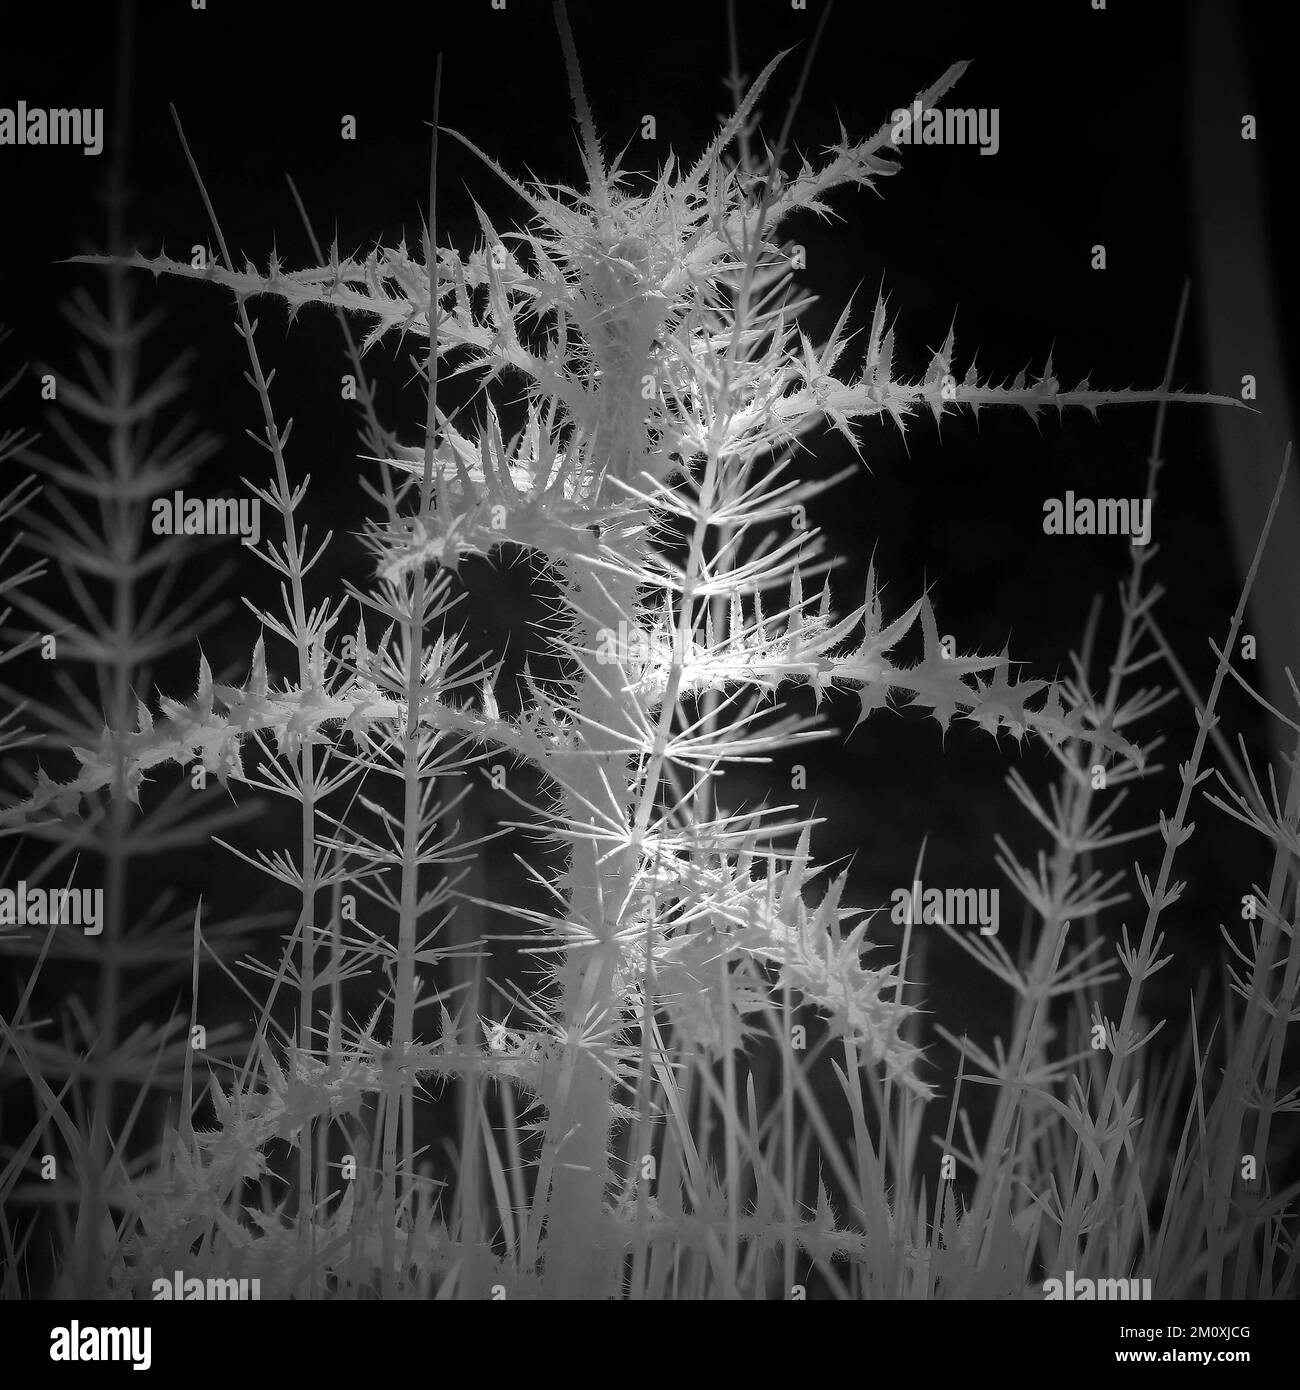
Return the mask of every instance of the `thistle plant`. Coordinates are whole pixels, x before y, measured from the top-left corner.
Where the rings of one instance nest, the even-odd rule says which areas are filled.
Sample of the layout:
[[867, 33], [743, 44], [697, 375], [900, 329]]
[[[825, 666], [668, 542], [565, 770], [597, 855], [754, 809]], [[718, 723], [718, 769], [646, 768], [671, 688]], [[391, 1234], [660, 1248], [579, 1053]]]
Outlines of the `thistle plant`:
[[[1158, 923], [1207, 734], [1189, 761], [1140, 938], [1119, 954], [1131, 984], [1106, 1062], [1090, 1059], [1093, 1111], [1056, 1098], [1078, 1060], [1049, 1053], [1048, 1010], [1062, 998], [1084, 1013], [1116, 975], [1099, 938], [1067, 952], [1070, 922], [1092, 922], [1121, 901], [1116, 876], [1075, 866], [1132, 838], [1093, 818], [1087, 786], [1142, 777], [1155, 746], [1132, 729], [1168, 697], [1121, 691], [1155, 633], [1137, 547], [1118, 652], [1100, 695], [1083, 659], [1070, 679], [1022, 678], [1008, 654], [960, 653], [941, 635], [930, 595], [887, 607], [873, 565], [860, 600], [837, 609], [826, 545], [803, 520], [810, 502], [843, 479], [807, 477], [800, 458], [829, 427], [861, 452], [864, 426], [1009, 409], [1037, 418], [1128, 405], [1231, 405], [1163, 383], [1153, 390], [1063, 387], [1051, 365], [999, 385], [960, 361], [952, 331], [919, 377], [900, 372], [887, 300], [877, 298], [852, 356], [857, 306], [846, 304], [824, 342], [809, 337], [792, 221], [894, 178], [901, 165], [896, 119], [809, 157], [791, 151], [790, 120], [758, 157], [756, 107], [784, 54], [767, 65], [697, 157], [634, 176], [602, 144], [562, 2], [555, 5], [583, 171], [572, 186], [518, 178], [457, 132], [437, 126], [422, 238], [349, 258], [334, 245], [305, 270], [235, 264], [193, 154], [213, 247], [192, 262], [116, 249], [77, 262], [199, 280], [232, 292], [271, 476], [244, 484], [277, 520], [257, 555], [278, 574], [282, 608], [258, 608], [246, 678], [220, 681], [201, 658], [195, 695], [131, 707], [118, 680], [100, 739], [76, 745], [77, 776], [40, 782], [0, 812], [11, 831], [99, 803], [127, 807], [172, 764], [298, 804], [301, 836], [291, 850], [227, 846], [292, 893], [297, 916], [277, 964], [251, 963], [268, 982], [244, 1066], [203, 1079], [194, 1047], [185, 1054], [181, 1109], [143, 1177], [117, 1176], [119, 1252], [111, 1287], [143, 1297], [171, 1269], [262, 1278], [265, 1290], [295, 1296], [733, 1296], [795, 1288], [808, 1261], [833, 1292], [881, 1296], [1021, 1295], [1034, 1275], [1105, 1267], [1104, 1223], [1117, 1222], [1125, 1275], [1153, 1246], [1137, 1217], [1141, 1168], [1124, 1147], [1134, 1123], [1133, 1067], [1152, 1091], [1137, 1020], [1142, 983], [1160, 968]], [[1050, 868], [1035, 875], [1002, 842], [1000, 863], [1042, 921], [1032, 958], [1018, 965], [998, 942], [949, 932], [1017, 995], [1012, 1040], [996, 1057], [938, 1028], [998, 1090], [985, 1142], [944, 1142], [974, 1182], [964, 1213], [945, 1172], [929, 1212], [921, 1120], [939, 1082], [915, 1037], [916, 997], [904, 958], [882, 963], [870, 916], [815, 859], [816, 819], [789, 805], [732, 806], [724, 773], [827, 735], [821, 705], [847, 700], [859, 723], [900, 704], [925, 710], [949, 739], [1008, 735], [1047, 747], [1063, 769], [1050, 811], [1015, 771], [1012, 786], [1057, 844]], [[296, 515], [304, 495], [250, 308], [269, 297], [317, 332], [331, 308], [343, 323], [375, 509], [362, 534], [372, 578], [340, 595], [314, 592], [315, 567], [338, 537], [308, 538]], [[457, 625], [461, 567], [522, 552], [554, 610], [510, 692], [504, 660], [474, 657]], [[448, 922], [474, 905], [514, 919], [541, 972], [529, 990], [500, 988], [505, 1007], [428, 983], [449, 955]], [[462, 804], [489, 783], [508, 794], [539, 849], [525, 864], [547, 908], [467, 893], [460, 867], [484, 845], [456, 830]], [[502, 230], [476, 205], [482, 240], [466, 249], [439, 242], [437, 150], [456, 139], [518, 198], [523, 224]], [[1286, 871], [1279, 867], [1254, 971], [1236, 1091], [1265, 1064], [1276, 1083], [1284, 1008], [1264, 1003]], [[451, 1081], [464, 1089], [455, 1206], [442, 1204], [416, 1134], [425, 1088]], [[425, 420], [381, 422], [366, 352], [390, 339], [418, 342]], [[804, 1006], [821, 1017], [854, 1128], [847, 1147], [830, 1135], [794, 1039]], [[762, 1116], [738, 1065], [764, 1041], [780, 1054], [780, 1101]], [[1221, 1189], [1242, 1114], [1223, 1099], [1198, 1155]], [[958, 62], [910, 103], [915, 119], [940, 108], [967, 66]], [[269, 1194], [273, 1141], [297, 1152], [289, 1197]], [[1227, 1216], [1219, 1199], [1203, 1231], [1218, 1292]], [[344, 984], [382, 978], [365, 1019], [345, 1018]], [[856, 1218], [842, 1219], [808, 1154], [811, 1138]], [[1259, 795], [1234, 804], [1257, 829], [1285, 836]], [[449, 407], [439, 386], [471, 380], [481, 408]], [[505, 1154], [487, 1118], [487, 1082], [505, 1120]], [[1023, 1196], [1048, 1173], [1059, 1185], [1054, 1206]], [[295, 988], [296, 1023], [274, 1021], [283, 985]], [[722, 1151], [713, 1151], [695, 1115], [717, 1116]], [[1273, 1211], [1256, 1215], [1265, 1243], [1281, 1240]], [[288, 679], [272, 677], [274, 645], [288, 653]], [[218, 1128], [194, 1124], [204, 1090]], [[789, 703], [801, 686], [813, 693], [813, 715]], [[1171, 1241], [1151, 1258], [1172, 1278]]]

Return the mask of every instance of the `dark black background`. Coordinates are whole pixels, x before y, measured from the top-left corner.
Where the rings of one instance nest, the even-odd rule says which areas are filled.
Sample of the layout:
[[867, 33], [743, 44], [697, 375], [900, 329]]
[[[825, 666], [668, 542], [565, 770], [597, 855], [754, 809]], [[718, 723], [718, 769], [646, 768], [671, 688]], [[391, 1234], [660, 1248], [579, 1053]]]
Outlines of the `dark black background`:
[[[958, 59], [974, 60], [952, 101], [1001, 111], [1001, 152], [931, 148], [904, 153], [903, 172], [878, 189], [836, 194], [837, 223], [791, 228], [807, 245], [814, 336], [827, 330], [850, 292], [863, 331], [882, 282], [897, 315], [900, 365], [920, 375], [956, 315], [958, 372], [973, 353], [996, 380], [1041, 367], [1050, 348], [1062, 384], [1157, 385], [1185, 276], [1197, 276], [1188, 228], [1188, 6], [1165, 3], [947, 3], [836, 6], [793, 131], [810, 156], [844, 125], [852, 136], [872, 130]], [[179, 256], [211, 236], [166, 107], [175, 101], [233, 251], [264, 265], [272, 246], [295, 268], [311, 258], [284, 176], [293, 175], [321, 234], [349, 253], [418, 236], [426, 186], [435, 54], [443, 53], [442, 117], [515, 172], [576, 183], [581, 173], [551, 5], [513, 0], [499, 13], [485, 1], [345, 6], [165, 2], [140, 7], [130, 138], [133, 243]], [[864, 468], [813, 516], [846, 562], [835, 583], [840, 607], [857, 602], [873, 554], [891, 615], [931, 584], [941, 627], [963, 652], [1011, 650], [1036, 676], [1064, 672], [1095, 592], [1112, 602], [1128, 561], [1123, 540], [1070, 542], [1041, 535], [1042, 499], [1071, 487], [1105, 497], [1140, 493], [1154, 412], [1146, 407], [1038, 420], [1011, 413], [917, 421], [904, 440], [888, 422], [863, 427]], [[1000, 782], [1010, 758], [1042, 789], [1056, 773], [1048, 754], [955, 724], [943, 744], [934, 722], [887, 712], [811, 757], [807, 800], [828, 817], [816, 846], [824, 861], [853, 857], [852, 903], [875, 903], [907, 879], [924, 835], [932, 879], [997, 886], [991, 835], [999, 830], [1030, 859], [1046, 843]], [[571, 18], [596, 119], [608, 147], [649, 169], [670, 150], [693, 159], [728, 106], [725, 7], [715, 0], [650, 5], [572, 1]], [[70, 150], [0, 148], [0, 319], [15, 332], [6, 357], [73, 368], [75, 345], [55, 309], [85, 270], [57, 262], [104, 239], [94, 192], [107, 164]], [[276, 408], [296, 421], [289, 466], [314, 478], [307, 521], [337, 531], [332, 556], [315, 574], [324, 591], [366, 576], [356, 533], [366, 513], [353, 421], [337, 389], [346, 362], [332, 317], [305, 311], [291, 327], [279, 306], [260, 300], [262, 353], [278, 370]], [[1155, 577], [1169, 589], [1161, 618], [1201, 689], [1238, 593], [1204, 407], [1185, 407], [1169, 417]], [[242, 433], [261, 424], [227, 295], [199, 285], [144, 282], [141, 295], [168, 308], [155, 360], [194, 345], [198, 353], [189, 407], [228, 444], [204, 476], [211, 492], [266, 473], [267, 461]], [[1, 17], [0, 104], [112, 106], [116, 6], [48, 4]], [[1266, 874], [1261, 848], [1204, 806], [1186, 898], [1167, 918], [1179, 950], [1159, 997], [1177, 1009], [1195, 972], [1219, 958], [1218, 922], [1234, 917], [1244, 878]], [[1268, 4], [1238, 5], [1255, 88], [1268, 186], [1280, 198], [1295, 147], [1287, 55]], [[738, 5], [743, 70], [753, 76], [777, 50], [794, 45], [763, 101], [764, 130], [775, 137], [822, 7], [796, 12], [783, 0]], [[440, 151], [440, 237], [466, 249], [479, 238], [470, 196], [504, 229], [527, 211], [466, 149], [445, 140]], [[933, 944], [928, 1005], [949, 1028], [987, 1031], [1005, 1004], [945, 941]], [[468, 567], [470, 638], [500, 643], [526, 611], [527, 569]], [[266, 893], [234, 863], [215, 885], [211, 855], [169, 861], [166, 884], [236, 911]], [[371, 356], [387, 418], [416, 442], [424, 409], [403, 347], [392, 343]], [[242, 679], [256, 632], [239, 613], [202, 639], [213, 668]], [[1206, 380], [1194, 311], [1175, 376], [1190, 388], [1234, 392], [1238, 382]], [[791, 800], [785, 768], [766, 779], [733, 780], [734, 798]], [[192, 693], [197, 650], [158, 672], [168, 694]], [[1193, 723], [1181, 705], [1165, 718], [1173, 763], [1191, 745]], [[293, 822], [271, 815], [249, 836], [264, 847], [295, 843]], [[1247, 703], [1230, 693], [1224, 723], [1265, 747]], [[827, 473], [852, 457], [830, 432], [807, 466]], [[1294, 273], [1282, 242], [1274, 247], [1279, 302], [1292, 303]], [[243, 564], [243, 593], [269, 602], [271, 587]], [[1145, 805], [1173, 808], [1172, 778], [1155, 785]], [[643, 114], [657, 116], [659, 141], [651, 147], [638, 139]], [[1017, 931], [1013, 895], [1004, 887], [1004, 941]], [[1109, 270], [1089, 270], [1089, 246], [1107, 243]], [[357, 142], [339, 140], [343, 113], [357, 116]], [[33, 385], [16, 407], [39, 424]], [[1140, 846], [1148, 869], [1158, 863], [1158, 840]], [[855, 709], [832, 709], [848, 730]]]

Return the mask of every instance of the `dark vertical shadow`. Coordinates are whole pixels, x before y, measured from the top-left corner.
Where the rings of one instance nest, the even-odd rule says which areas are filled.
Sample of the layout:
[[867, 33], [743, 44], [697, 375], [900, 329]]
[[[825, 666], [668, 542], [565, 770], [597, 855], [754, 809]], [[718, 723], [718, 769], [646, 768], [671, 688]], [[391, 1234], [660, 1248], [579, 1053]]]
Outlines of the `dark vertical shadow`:
[[[1195, 286], [1205, 357], [1205, 389], [1237, 395], [1243, 375], [1253, 375], [1257, 384], [1256, 414], [1227, 410], [1210, 412], [1207, 420], [1214, 433], [1219, 490], [1239, 577], [1248, 569], [1276, 482], [1287, 441], [1294, 437], [1294, 409], [1288, 395], [1284, 343], [1279, 322], [1277, 280], [1266, 228], [1264, 147], [1272, 132], [1260, 127], [1257, 140], [1242, 139], [1242, 117], [1252, 115], [1262, 122], [1257, 93], [1250, 83], [1238, 9], [1208, 0], [1197, 0], [1191, 24], [1187, 145], [1192, 227], [1198, 270]], [[1259, 640], [1253, 682], [1279, 710], [1295, 713], [1295, 702], [1284, 672], [1288, 666], [1300, 680], [1300, 495], [1292, 484], [1285, 495], [1249, 606], [1248, 629]], [[1275, 756], [1282, 753], [1276, 721], [1270, 721]], [[1233, 664], [1250, 678], [1253, 670], [1237, 653]]]

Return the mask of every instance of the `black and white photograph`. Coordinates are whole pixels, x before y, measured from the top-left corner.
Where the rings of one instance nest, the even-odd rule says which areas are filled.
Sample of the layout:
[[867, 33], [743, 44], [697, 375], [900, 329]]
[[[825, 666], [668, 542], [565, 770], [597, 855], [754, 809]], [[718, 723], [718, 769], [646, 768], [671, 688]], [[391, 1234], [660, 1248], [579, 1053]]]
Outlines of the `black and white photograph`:
[[[284, 0], [15, 1], [0, 13], [0, 1306], [9, 1370], [58, 1377], [62, 1362], [231, 1383], [246, 1371], [398, 1377], [415, 1372], [314, 1306], [342, 1302], [884, 1302], [885, 1358], [935, 1367], [980, 1345], [1099, 1375], [1129, 1362], [1283, 1370], [1286, 1306], [1300, 1289], [1300, 487], [1293, 444], [1300, 391], [1289, 202], [1300, 130], [1285, 9], [1242, 0], [663, 0], [370, 0], [365, 6]], [[383, 1328], [423, 1339], [426, 1375], [502, 1362], [508, 1307], [472, 1324], [399, 1310]], [[587, 1354], [666, 1346], [608, 1324]], [[721, 1366], [724, 1322], [700, 1325]]]

